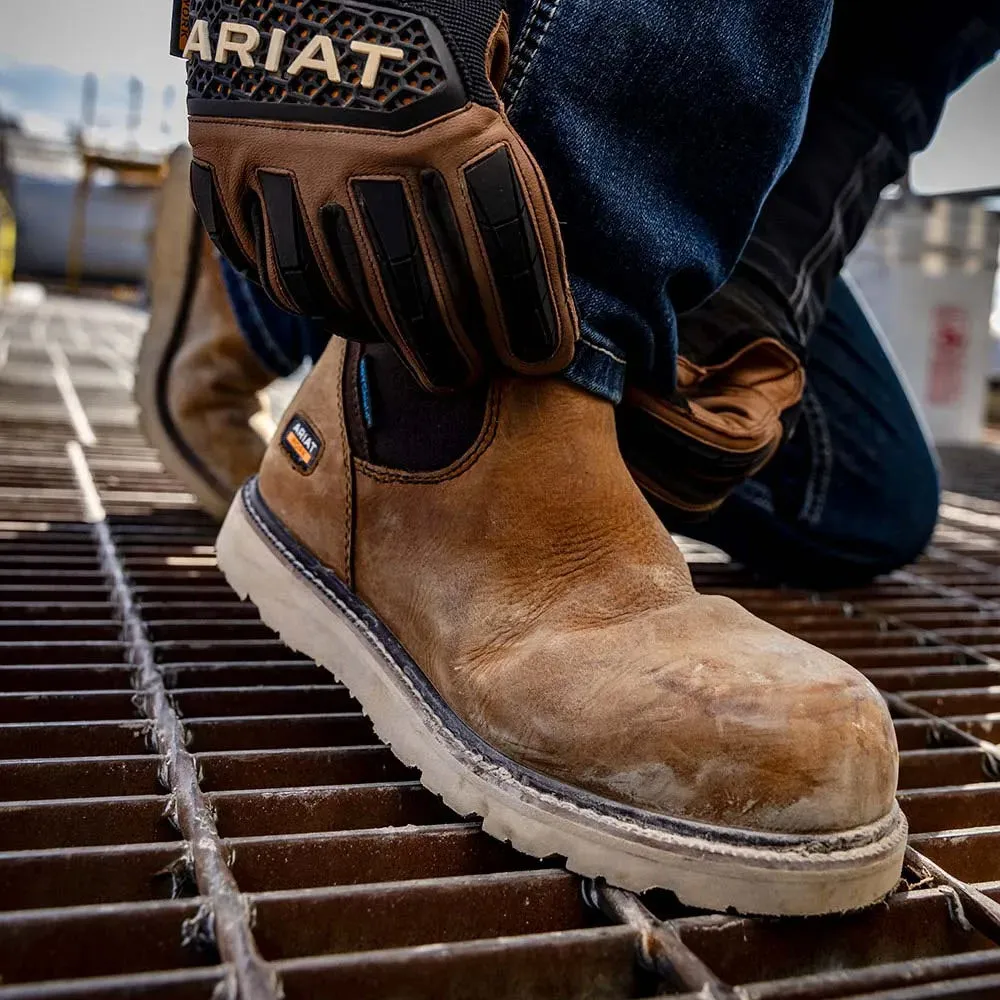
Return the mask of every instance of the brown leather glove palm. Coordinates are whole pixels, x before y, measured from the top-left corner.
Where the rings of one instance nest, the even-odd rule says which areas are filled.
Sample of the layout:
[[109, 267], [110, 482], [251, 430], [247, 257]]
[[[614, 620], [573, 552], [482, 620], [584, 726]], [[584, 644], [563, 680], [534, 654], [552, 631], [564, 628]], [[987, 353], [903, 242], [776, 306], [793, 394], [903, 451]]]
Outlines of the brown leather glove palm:
[[707, 516], [721, 505], [733, 489], [759, 472], [771, 460], [796, 423], [805, 384], [805, 373], [798, 353], [790, 348], [783, 321], [759, 293], [733, 280], [705, 305], [680, 318], [677, 387], [670, 395], [635, 385], [628, 387], [618, 418], [621, 447], [634, 478], [657, 508], [675, 522]]
[[469, 384], [495, 361], [529, 375], [563, 369], [573, 357], [577, 328], [557, 220], [540, 169], [504, 115], [499, 92], [508, 64], [508, 22], [500, 0], [406, 0], [401, 9], [326, 0], [175, 0], [173, 51], [187, 58], [193, 195], [205, 227], [224, 256], [287, 310], [321, 318], [352, 338], [388, 340], [426, 388], [441, 389]]

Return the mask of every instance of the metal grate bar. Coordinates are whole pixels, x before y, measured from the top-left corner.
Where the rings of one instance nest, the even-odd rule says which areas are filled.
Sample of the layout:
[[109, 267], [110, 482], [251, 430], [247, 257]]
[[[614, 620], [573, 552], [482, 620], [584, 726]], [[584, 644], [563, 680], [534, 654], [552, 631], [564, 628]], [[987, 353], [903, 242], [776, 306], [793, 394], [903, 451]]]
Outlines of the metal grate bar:
[[252, 931], [249, 905], [239, 889], [228, 862], [226, 849], [217, 829], [209, 801], [200, 787], [197, 762], [187, 749], [184, 730], [171, 701], [136, 606], [131, 587], [105, 520], [92, 525], [102, 565], [110, 584], [112, 599], [122, 620], [123, 637], [129, 648], [129, 659], [135, 671], [134, 683], [145, 714], [152, 721], [154, 742], [164, 762], [166, 780], [171, 792], [171, 817], [189, 844], [195, 879], [208, 908], [197, 917], [210, 925], [209, 933], [217, 946], [222, 960], [230, 965], [234, 994], [250, 1000], [268, 1000], [280, 996], [276, 976], [261, 958]]

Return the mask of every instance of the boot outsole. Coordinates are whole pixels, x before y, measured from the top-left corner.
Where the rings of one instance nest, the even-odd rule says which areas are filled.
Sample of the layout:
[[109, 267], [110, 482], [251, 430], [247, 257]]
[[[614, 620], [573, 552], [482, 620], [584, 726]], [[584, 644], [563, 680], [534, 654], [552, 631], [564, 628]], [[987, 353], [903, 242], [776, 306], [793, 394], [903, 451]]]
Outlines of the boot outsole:
[[157, 452], [166, 470], [191, 491], [201, 506], [220, 522], [226, 514], [233, 496], [213, 480], [174, 423], [166, 403], [166, 379], [172, 359], [179, 348], [188, 319], [195, 286], [202, 266], [209, 263], [202, 252], [203, 232], [190, 199], [188, 171], [189, 153], [180, 149], [171, 157], [170, 168], [162, 193], [165, 208], [158, 223], [153, 249], [151, 298], [153, 306], [149, 325], [141, 343], [137, 363], [134, 398], [138, 408], [140, 429], [147, 441]]
[[568, 869], [636, 892], [656, 887], [672, 890], [684, 904], [700, 908], [766, 915], [817, 915], [858, 909], [886, 897], [898, 884], [906, 843], [906, 822], [897, 805], [879, 823], [832, 834], [778, 834], [706, 825], [629, 807], [567, 785], [526, 768], [487, 745], [449, 709], [390, 632], [361, 600], [296, 542], [269, 511], [252, 479], [234, 500], [217, 541], [219, 566], [240, 597], [254, 601], [264, 621], [289, 645], [331, 671], [351, 691], [373, 723], [376, 733], [405, 764], [420, 770], [421, 782], [461, 816], [479, 815], [487, 833], [534, 857], [564, 856]]

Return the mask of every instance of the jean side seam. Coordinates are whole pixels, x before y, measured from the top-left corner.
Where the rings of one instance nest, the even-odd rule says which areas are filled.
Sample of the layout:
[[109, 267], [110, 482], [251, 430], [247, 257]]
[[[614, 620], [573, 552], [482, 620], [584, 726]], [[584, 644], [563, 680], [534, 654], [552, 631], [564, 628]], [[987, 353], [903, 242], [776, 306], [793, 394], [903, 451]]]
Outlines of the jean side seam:
[[560, 8], [562, 0], [534, 0], [511, 57], [511, 65], [505, 90], [507, 94], [507, 112], [511, 112], [519, 97], [525, 82], [530, 74], [535, 59]]
[[824, 261], [828, 259], [843, 238], [843, 224], [842, 219], [844, 206], [860, 193], [863, 181], [873, 162], [886, 153], [887, 149], [891, 149], [891, 143], [884, 134], [880, 134], [874, 145], [859, 162], [835, 200], [830, 224], [825, 232], [802, 260], [795, 288], [788, 299], [798, 321], [803, 319], [810, 301], [809, 291], [815, 274]]
[[802, 510], [799, 515], [800, 519], [814, 526], [818, 524], [825, 510], [830, 485], [832, 481], [833, 449], [824, 411], [816, 396], [811, 392], [807, 392], [803, 400], [803, 414], [810, 432], [810, 451], [812, 455], [811, 471], [807, 482]]
[[775, 511], [773, 495], [769, 487], [751, 478], [739, 486], [739, 498], [743, 501], [750, 504], [765, 513], [773, 516]]

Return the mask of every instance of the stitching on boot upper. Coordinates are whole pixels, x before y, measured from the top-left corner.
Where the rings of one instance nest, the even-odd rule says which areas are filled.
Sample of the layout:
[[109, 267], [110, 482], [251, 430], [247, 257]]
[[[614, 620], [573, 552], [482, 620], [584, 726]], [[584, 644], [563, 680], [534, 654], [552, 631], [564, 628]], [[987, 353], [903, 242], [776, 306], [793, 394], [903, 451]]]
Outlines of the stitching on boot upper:
[[[353, 551], [354, 487], [351, 448], [346, 425], [346, 415], [344, 411], [344, 395], [341, 389], [337, 394], [339, 401], [337, 408], [339, 428], [343, 457], [345, 485], [344, 542], [344, 567], [348, 585], [354, 587]], [[348, 353], [345, 348], [341, 362], [342, 367], [348, 363]]]

